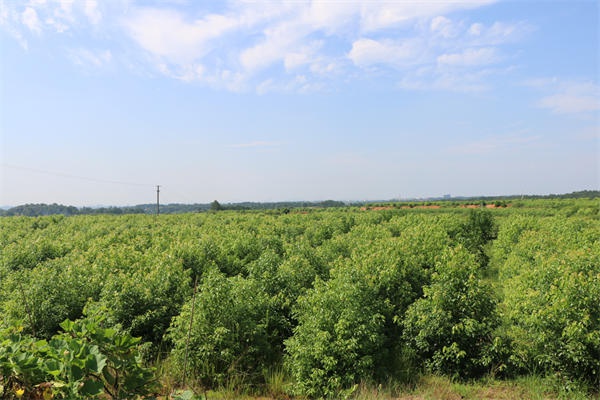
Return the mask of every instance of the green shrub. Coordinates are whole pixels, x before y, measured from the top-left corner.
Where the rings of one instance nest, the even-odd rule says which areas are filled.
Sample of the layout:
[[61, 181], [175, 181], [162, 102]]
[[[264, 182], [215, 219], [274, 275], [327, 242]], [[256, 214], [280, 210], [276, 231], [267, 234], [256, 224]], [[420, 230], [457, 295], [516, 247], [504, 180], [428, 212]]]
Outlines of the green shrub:
[[486, 246], [489, 242], [497, 237], [498, 229], [491, 212], [485, 209], [470, 209], [467, 221], [462, 224], [454, 235], [458, 243], [462, 245], [468, 250], [474, 254], [479, 265], [483, 267], [488, 265], [489, 259], [486, 250]]
[[361, 237], [378, 236], [382, 231], [386, 234], [377, 241], [355, 239], [351, 242], [353, 253], [349, 259], [341, 258], [335, 262], [328, 281], [317, 279], [314, 286], [298, 299], [294, 312], [298, 323], [291, 338], [286, 341], [287, 358], [286, 363], [295, 381], [295, 392], [312, 397], [337, 397], [362, 381], [383, 381], [396, 375], [400, 369], [406, 370], [407, 366], [402, 364], [408, 361], [400, 341], [401, 331], [398, 321], [402, 320], [406, 309], [420, 294], [421, 287], [429, 274], [416, 260], [428, 263], [410, 252], [409, 239], [414, 236], [391, 238], [390, 231], [372, 225], [370, 233], [361, 228]]
[[514, 343], [513, 361], [525, 371], [549, 374], [558, 374], [567, 380], [578, 381], [597, 387], [600, 382], [600, 287], [600, 230], [597, 222], [584, 224], [571, 219], [553, 218], [543, 222], [538, 231], [526, 231], [503, 265], [501, 272], [507, 279], [504, 287], [505, 297], [503, 305], [510, 336]]
[[174, 316], [178, 314], [184, 301], [191, 293], [189, 281], [189, 271], [184, 271], [182, 265], [178, 262], [167, 263], [154, 256], [151, 258], [140, 262], [136, 265], [118, 273], [106, 277], [99, 300], [99, 304], [105, 307], [108, 320], [113, 324], [119, 324], [134, 336], [141, 336], [144, 342], [150, 342], [158, 345], [161, 341]]
[[424, 288], [424, 297], [418, 300], [409, 307], [404, 322], [405, 331], [404, 336], [410, 346], [425, 362], [428, 368], [433, 372], [464, 378], [484, 375], [490, 366], [491, 360], [485, 356], [493, 343], [492, 334], [499, 322], [496, 311], [496, 303], [492, 289], [479, 278], [478, 264], [473, 256], [462, 247], [447, 250], [436, 267], [431, 284]]
[[26, 333], [34, 333], [38, 337], [48, 339], [59, 331], [59, 325], [65, 318], [73, 319], [80, 318], [88, 298], [97, 296], [99, 289], [93, 271], [73, 265], [61, 260], [52, 260], [39, 265], [35, 268], [19, 271], [9, 275], [0, 285], [2, 291], [8, 294], [1, 306], [7, 319], [18, 321], [23, 321]]
[[337, 396], [340, 390], [352, 386], [355, 382], [372, 377], [377, 355], [384, 342], [383, 331], [385, 319], [378, 309], [378, 299], [373, 288], [367, 283], [361, 287], [350, 280], [340, 279], [333, 279], [327, 282], [317, 281], [314, 288], [298, 301], [296, 312], [298, 323], [293, 336], [285, 343], [289, 356], [287, 363], [296, 382], [296, 392], [313, 397], [326, 396]]
[[275, 362], [274, 358], [281, 357], [271, 348], [270, 329], [269, 297], [254, 280], [238, 277], [227, 277], [219, 271], [213, 269], [206, 272], [198, 289], [195, 303], [191, 300], [185, 303], [179, 316], [175, 317], [168, 336], [174, 344], [173, 356], [182, 369], [188, 367], [188, 375], [198, 377], [204, 385], [213, 386], [223, 385], [229, 379], [235, 376], [242, 382], [252, 382], [261, 379], [263, 370]]

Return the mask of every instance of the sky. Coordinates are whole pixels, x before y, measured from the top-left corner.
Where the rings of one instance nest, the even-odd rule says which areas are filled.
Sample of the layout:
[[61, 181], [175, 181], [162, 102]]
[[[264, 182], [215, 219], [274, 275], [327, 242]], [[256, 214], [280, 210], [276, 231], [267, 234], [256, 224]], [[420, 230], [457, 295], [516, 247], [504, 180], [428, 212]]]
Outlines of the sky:
[[154, 203], [158, 184], [162, 203], [322, 200], [378, 200], [471, 195], [548, 194], [600, 188], [600, 37], [598, 1], [504, 1], [482, 0], [448, 1], [358, 1], [272, 1], [0, 0], [0, 206], [34, 203], [55, 203], [82, 206]]

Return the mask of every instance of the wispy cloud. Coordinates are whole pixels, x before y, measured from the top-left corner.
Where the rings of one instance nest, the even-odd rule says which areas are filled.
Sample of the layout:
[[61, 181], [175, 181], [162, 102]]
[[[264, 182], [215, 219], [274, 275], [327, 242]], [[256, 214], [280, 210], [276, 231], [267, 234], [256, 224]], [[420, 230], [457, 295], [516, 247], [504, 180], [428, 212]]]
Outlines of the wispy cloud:
[[23, 12], [21, 16], [23, 24], [33, 32], [37, 33], [37, 34], [41, 33], [41, 24], [35, 9], [31, 7], [27, 7]]
[[491, 78], [495, 76], [501, 76], [509, 74], [513, 70], [513, 66], [501, 67], [491, 67], [471, 69], [442, 66], [439, 65], [435, 67], [424, 67], [413, 72], [411, 71], [405, 74], [398, 84], [399, 87], [410, 90], [421, 91], [429, 90], [447, 91], [467, 93], [478, 93], [490, 90], [492, 86]]
[[548, 109], [557, 114], [578, 114], [597, 111], [600, 110], [600, 84], [590, 81], [577, 81], [571, 80], [567, 81], [556, 78], [539, 78], [524, 82], [524, 85], [532, 87], [546, 94], [536, 103], [537, 107]]
[[84, 3], [84, 13], [87, 17], [90, 22], [94, 25], [98, 25], [102, 19], [102, 14], [99, 9], [97, 0], [86, 0]]
[[509, 23], [502, 21], [497, 21], [492, 24], [487, 26], [481, 23], [472, 23], [467, 31], [471, 46], [472, 45], [499, 45], [518, 42], [537, 29], [528, 22], [522, 21]]
[[[81, 32], [85, 26], [92, 32], [102, 32], [103, 44], [95, 47], [106, 47], [106, 40], [118, 41], [120, 45], [110, 49], [112, 59], [126, 58], [121, 64], [144, 64], [155, 73], [184, 81], [200, 82], [213, 87], [236, 91], [302, 91], [320, 90], [336, 83], [375, 74], [402, 89], [426, 89], [471, 91], [484, 90], [489, 86], [482, 80], [505, 67], [506, 44], [518, 42], [533, 29], [528, 23], [498, 21], [487, 24], [455, 17], [456, 13], [493, 4], [495, 0], [473, 0], [457, 2], [375, 2], [364, 0], [337, 2], [305, 1], [251, 2], [236, 0], [210, 5], [208, 11], [194, 3], [165, 2], [159, 5], [140, 6], [128, 1], [100, 2], [96, 0], [74, 1], [46, 0], [23, 3], [3, 2], [0, 24], [25, 46], [30, 35], [62, 34], [71, 31]], [[102, 60], [81, 52], [78, 56], [69, 51], [68, 57], [76, 64], [102, 65]], [[74, 40], [74, 35], [61, 35], [64, 40]], [[66, 48], [82, 48], [78, 42]]]
[[69, 50], [69, 57], [73, 63], [80, 66], [85, 67], [101, 68], [111, 63], [113, 57], [110, 50], [93, 50], [82, 48]]
[[4, 30], [18, 42], [20, 46], [26, 50], [28, 49], [28, 43], [26, 39], [21, 31], [20, 26], [22, 23], [21, 14], [16, 10], [8, 6], [5, 0], [0, 0], [0, 27]]
[[356, 65], [360, 67], [366, 67], [379, 64], [379, 65], [400, 66], [413, 64], [417, 62], [419, 55], [424, 51], [423, 43], [417, 39], [401, 40], [396, 41], [392, 40], [374, 40], [366, 38], [362, 38], [352, 43], [352, 48], [347, 57]]
[[222, 36], [230, 30], [235, 29], [239, 22], [235, 18], [212, 14], [196, 20], [190, 20], [182, 13], [174, 10], [153, 8], [140, 8], [123, 18], [122, 24], [129, 36], [142, 48], [151, 54], [173, 64], [184, 65], [192, 63], [202, 58], [218, 44], [212, 41]]
[[565, 114], [581, 113], [600, 110], [600, 86], [591, 82], [579, 83], [570, 82], [562, 85], [558, 88], [558, 92], [552, 95], [543, 97], [538, 103], [539, 107], [549, 109], [556, 113]]
[[[96, 0], [77, 1], [71, 0], [49, 0], [9, 1], [1, 0], [0, 5], [0, 27], [13, 36], [25, 50], [30, 46], [27, 37], [33, 34], [38, 39], [47, 34], [56, 33], [60, 34], [84, 27], [88, 23], [94, 26], [100, 25], [103, 20], [103, 14], [100, 3]], [[113, 8], [125, 6], [125, 2], [104, 2], [102, 6]]]
[[461, 20], [453, 20], [447, 17], [438, 16], [431, 19], [429, 26], [415, 25], [413, 36], [401, 39], [360, 39], [354, 42], [348, 56], [356, 66], [368, 71], [375, 66], [382, 68], [393, 67], [396, 74], [400, 72], [401, 77], [397, 87], [408, 90], [439, 90], [465, 92], [480, 92], [492, 88], [492, 77], [505, 75], [513, 70], [513, 66], [504, 62], [513, 58], [505, 54], [504, 45], [517, 42], [534, 29], [528, 24], [521, 22], [511, 24], [496, 22], [490, 25], [479, 23], [468, 24]]
[[549, 109], [556, 113], [563, 114], [579, 113], [600, 110], [600, 101], [598, 96], [564, 93], [554, 95], [545, 97], [540, 100], [539, 105], [540, 107]]
[[486, 65], [496, 63], [500, 58], [496, 49], [488, 47], [481, 48], [468, 48], [459, 53], [443, 54], [437, 57], [437, 64], [453, 66], [462, 66], [464, 67]]

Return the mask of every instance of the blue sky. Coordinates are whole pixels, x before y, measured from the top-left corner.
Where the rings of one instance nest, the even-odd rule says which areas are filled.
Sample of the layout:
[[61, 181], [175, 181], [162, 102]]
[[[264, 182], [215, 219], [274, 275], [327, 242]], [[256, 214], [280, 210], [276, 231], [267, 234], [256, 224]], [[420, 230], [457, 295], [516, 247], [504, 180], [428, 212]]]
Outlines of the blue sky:
[[308, 200], [360, 200], [459, 195], [546, 194], [599, 188], [600, 87], [599, 76], [599, 3], [595, 1], [325, 1], [134, 1], [0, 0], [0, 121], [1, 145], [0, 206], [42, 202], [78, 205], [128, 205], [155, 201], [155, 185], [162, 184], [161, 201], [167, 203]]

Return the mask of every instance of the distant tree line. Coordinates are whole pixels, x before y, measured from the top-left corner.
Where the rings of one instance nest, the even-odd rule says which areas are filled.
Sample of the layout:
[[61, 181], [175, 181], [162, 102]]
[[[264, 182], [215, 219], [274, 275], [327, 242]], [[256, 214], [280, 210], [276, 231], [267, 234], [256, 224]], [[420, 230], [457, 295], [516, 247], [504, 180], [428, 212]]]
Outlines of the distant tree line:
[[524, 196], [524, 198], [531, 199], [545, 198], [548, 199], [558, 199], [571, 198], [575, 199], [580, 198], [596, 198], [600, 197], [600, 190], [584, 190], [582, 191], [578, 191], [566, 194], [552, 194], [543, 196], [539, 196], [533, 195]]
[[[391, 201], [347, 202], [328, 200], [315, 202], [305, 201], [220, 203], [216, 200], [210, 203], [200, 203], [188, 204], [176, 203], [160, 205], [160, 214], [175, 214], [230, 210], [240, 211], [249, 210], [277, 210], [288, 213], [290, 209], [313, 208], [329, 208], [366, 205], [389, 204]], [[112, 214], [116, 215], [125, 214], [156, 214], [156, 204], [152, 203], [121, 207], [112, 206], [108, 207], [77, 207], [58, 204], [41, 204], [29, 204], [21, 205], [4, 210], [0, 209], [0, 216], [40, 216], [61, 214], [66, 216], [79, 215]], [[559, 199], [600, 198], [600, 190], [584, 190], [565, 194], [496, 196], [435, 198], [427, 199], [422, 201], [437, 201], [450, 202], [455, 201], [486, 202], [492, 203], [502, 201], [520, 199]]]
[[5, 210], [0, 210], [0, 215], [5, 216], [33, 216], [60, 215], [70, 216], [75, 215], [109, 214], [143, 214], [144, 210], [137, 207], [101, 207], [97, 208], [87, 207], [78, 208], [73, 206], [68, 206], [54, 203], [52, 204], [47, 204], [42, 203], [38, 204], [29, 204], [21, 205]]
[[[51, 204], [40, 203], [38, 204], [29, 204], [21, 205], [4, 210], [0, 210], [0, 216], [34, 216], [63, 215], [67, 216], [82, 215], [111, 214], [115, 215], [128, 214], [152, 214], [156, 213], [156, 204], [144, 204], [132, 206], [120, 207], [111, 206], [109, 207], [81, 207], [69, 206], [55, 203]], [[169, 214], [192, 213], [211, 211], [234, 210], [240, 211], [247, 210], [287, 210], [295, 208], [319, 208], [342, 207], [346, 206], [345, 202], [329, 200], [317, 202], [297, 201], [299, 202], [270, 202], [266, 203], [254, 202], [230, 203], [222, 204], [215, 200], [211, 203], [201, 204], [181, 204], [177, 203], [160, 205], [160, 214]]]
[[567, 199], [590, 198], [596, 198], [600, 197], [600, 190], [584, 190], [580, 191], [575, 191], [570, 193], [560, 194], [534, 195], [528, 194], [496, 196], [459, 196], [428, 198], [423, 200], [434, 201], [473, 201], [471, 202], [480, 201], [487, 201], [504, 200], [527, 199]]

